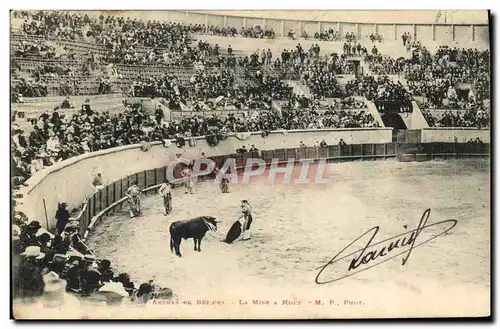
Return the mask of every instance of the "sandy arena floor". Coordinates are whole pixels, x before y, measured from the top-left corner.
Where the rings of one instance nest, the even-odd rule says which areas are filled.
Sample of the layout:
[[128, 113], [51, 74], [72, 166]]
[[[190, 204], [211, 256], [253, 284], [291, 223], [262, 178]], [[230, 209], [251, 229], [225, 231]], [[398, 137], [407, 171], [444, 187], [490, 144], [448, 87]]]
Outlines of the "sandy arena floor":
[[[485, 315], [489, 311], [490, 267], [490, 211], [489, 160], [457, 160], [414, 163], [387, 161], [328, 164], [327, 169], [331, 182], [325, 185], [269, 185], [262, 179], [255, 179], [248, 185], [231, 185], [231, 194], [220, 194], [217, 184], [210, 181], [197, 183], [194, 195], [184, 195], [182, 188], [173, 192], [174, 213], [163, 217], [161, 201], [157, 195], [143, 198], [144, 216], [130, 219], [124, 209], [103, 219], [89, 238], [89, 243], [99, 257], [111, 259], [114, 268], [127, 273], [139, 284], [153, 278], [160, 286], [170, 287], [183, 300], [222, 300], [226, 307], [211, 306], [176, 309], [171, 306], [163, 306], [163, 316], [195, 316], [205, 311], [207, 317], [254, 317], [279, 316], [283, 317], [392, 316], [419, 316]], [[413, 250], [407, 264], [401, 265], [401, 256], [353, 276], [330, 284], [318, 285], [314, 282], [319, 266], [326, 262], [353, 240], [374, 226], [381, 226], [376, 241], [404, 232], [403, 224], [414, 230], [426, 208], [432, 209], [428, 223], [454, 218], [459, 222], [449, 233]], [[189, 219], [201, 215], [211, 215], [222, 221], [216, 234], [209, 232], [201, 244], [202, 253], [193, 251], [193, 239], [181, 242], [183, 257], [179, 258], [170, 252], [168, 227], [173, 221]], [[239, 217], [239, 202], [247, 198], [253, 206], [254, 220], [251, 240], [228, 245], [220, 242], [234, 220]], [[241, 306], [239, 300], [251, 302], [256, 299], [274, 301], [282, 306], [284, 300], [300, 301], [301, 305], [275, 307], [257, 306]], [[314, 305], [315, 300], [322, 300], [326, 305]]]

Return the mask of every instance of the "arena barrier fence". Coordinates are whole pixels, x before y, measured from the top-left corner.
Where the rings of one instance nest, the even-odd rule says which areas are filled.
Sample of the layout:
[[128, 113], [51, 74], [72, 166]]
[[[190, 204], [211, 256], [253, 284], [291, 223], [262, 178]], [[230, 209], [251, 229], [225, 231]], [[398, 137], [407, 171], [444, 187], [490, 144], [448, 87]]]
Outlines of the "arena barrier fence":
[[[251, 152], [210, 157], [220, 168], [228, 158], [234, 158], [238, 171], [244, 168], [248, 158], [260, 158], [270, 165], [273, 158], [283, 162], [293, 161], [298, 162], [305, 159], [317, 161], [325, 158], [327, 162], [362, 161], [384, 160], [390, 158], [394, 158], [402, 155], [412, 157], [416, 161], [423, 156], [427, 159], [444, 159], [466, 157], [472, 158], [477, 157], [488, 157], [490, 153], [490, 144], [482, 143], [438, 143], [416, 144], [413, 148], [405, 146], [404, 150], [398, 143], [378, 144], [331, 145], [326, 147], [310, 147], [290, 148]], [[134, 180], [145, 194], [155, 193], [157, 187], [165, 180], [167, 166], [143, 171], [127, 176], [104, 187], [84, 200], [82, 207], [77, 217], [79, 221], [79, 232], [85, 240], [91, 231], [102, 217], [122, 208], [122, 203], [126, 201], [125, 192]], [[215, 177], [211, 174], [197, 178], [200, 180], [207, 180]], [[174, 177], [178, 177], [177, 172], [174, 168]]]

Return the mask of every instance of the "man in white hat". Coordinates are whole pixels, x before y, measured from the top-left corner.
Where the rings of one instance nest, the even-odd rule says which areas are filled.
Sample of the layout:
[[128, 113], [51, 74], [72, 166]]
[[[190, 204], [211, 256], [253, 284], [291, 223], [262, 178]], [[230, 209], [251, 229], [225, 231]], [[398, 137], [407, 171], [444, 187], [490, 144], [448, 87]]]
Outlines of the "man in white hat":
[[48, 268], [44, 264], [43, 262], [45, 257], [45, 253], [41, 252], [41, 247], [39, 246], [29, 246], [25, 248], [25, 251], [20, 255], [25, 258], [23, 263], [25, 264], [23, 265], [32, 265], [36, 267], [38, 272], [42, 275], [44, 275], [48, 272]]
[[61, 279], [57, 273], [53, 272], [50, 272], [43, 276], [44, 285], [44, 293], [41, 299], [41, 301], [44, 307], [44, 315], [47, 315], [46, 312], [55, 312], [52, 314], [58, 318], [73, 318], [79, 314], [80, 307], [80, 303], [78, 299], [72, 295], [67, 293], [66, 290], [67, 282]]
[[123, 284], [119, 282], [108, 282], [99, 289], [97, 293], [98, 294], [105, 296], [107, 305], [113, 305], [118, 306], [122, 304], [124, 299], [129, 297], [128, 293], [123, 286]]

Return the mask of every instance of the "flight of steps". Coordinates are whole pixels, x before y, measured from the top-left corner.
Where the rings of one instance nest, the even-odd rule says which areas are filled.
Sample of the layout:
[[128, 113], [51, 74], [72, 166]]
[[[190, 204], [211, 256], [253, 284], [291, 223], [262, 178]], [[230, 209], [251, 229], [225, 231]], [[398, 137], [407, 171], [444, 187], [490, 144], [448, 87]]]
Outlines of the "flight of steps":
[[418, 105], [415, 101], [412, 101], [413, 110], [414, 111], [407, 116], [407, 117], [403, 115], [402, 117], [405, 123], [409, 129], [416, 129], [429, 128], [428, 122], [427, 121], [423, 115]]

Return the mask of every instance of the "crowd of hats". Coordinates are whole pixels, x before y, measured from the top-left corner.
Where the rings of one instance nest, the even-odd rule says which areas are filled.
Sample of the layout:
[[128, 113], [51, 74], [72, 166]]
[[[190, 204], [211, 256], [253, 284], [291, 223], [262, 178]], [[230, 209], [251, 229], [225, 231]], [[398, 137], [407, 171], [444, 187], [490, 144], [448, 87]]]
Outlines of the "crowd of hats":
[[[159, 47], [169, 45], [174, 41], [179, 41], [186, 37], [187, 32], [192, 33], [214, 35], [232, 37], [239, 36], [253, 38], [274, 38], [276, 34], [272, 28], [263, 28], [259, 25], [248, 27], [243, 27], [239, 30], [235, 27], [221, 27], [213, 25], [197, 24], [163, 23], [155, 21], [143, 21], [135, 19], [101, 15], [97, 18], [82, 14], [72, 14], [61, 12], [46, 12], [40, 11], [34, 14], [26, 11], [16, 11], [13, 16], [24, 20], [22, 28], [26, 34], [69, 40], [76, 40], [88, 37], [93, 37], [97, 40], [110, 42], [115, 41], [122, 37], [130, 44], [135, 44], [138, 40], [146, 45]], [[142, 31], [147, 29], [151, 31]]]
[[468, 109], [464, 111], [449, 110], [445, 110], [439, 118], [433, 114], [430, 110], [424, 109], [422, 111], [423, 114], [430, 126], [439, 127], [465, 127], [482, 128], [489, 127], [490, 123], [490, 116], [489, 112], [483, 109], [479, 108], [480, 109], [475, 108], [473, 109]]
[[[58, 12], [37, 12], [15, 11], [13, 17], [22, 19], [21, 30], [24, 34], [32, 36], [41, 36], [49, 39], [83, 41], [97, 44], [105, 47], [108, 51], [100, 57], [102, 61], [108, 63], [158, 63], [162, 62], [178, 65], [188, 65], [201, 60], [208, 60], [204, 55], [220, 55], [216, 53], [204, 53], [205, 48], [194, 49], [190, 46], [194, 38], [193, 34], [207, 34], [223, 36], [240, 36], [254, 38], [274, 38], [275, 32], [271, 29], [263, 29], [259, 26], [243, 28], [239, 31], [233, 27], [222, 28], [215, 26], [206, 26], [202, 24], [186, 24], [135, 19], [111, 16], [92, 17], [85, 14]], [[149, 47], [146, 51], [139, 50], [140, 47]], [[22, 55], [27, 52], [18, 52]]]
[[148, 137], [148, 127], [153, 127], [153, 120], [142, 111], [129, 107], [122, 113], [113, 115], [108, 112], [97, 112], [92, 110], [88, 99], [84, 104], [80, 104], [81, 109], [66, 117], [63, 110], [57, 109], [44, 112], [37, 119], [32, 131], [26, 134], [19, 126], [13, 125], [11, 145], [12, 156], [11, 161], [14, 180], [17, 184], [21, 183], [43, 168], [80, 154], [118, 146], [138, 143]]
[[[131, 281], [128, 273], [117, 273], [108, 259], [97, 259], [93, 252], [85, 245], [78, 231], [78, 226], [72, 219], [67, 223], [62, 231], [55, 235], [42, 228], [38, 221], [28, 221], [24, 214], [16, 212], [13, 219], [12, 232], [13, 289], [14, 299], [29, 303], [40, 301], [47, 303], [57, 303], [64, 299], [67, 293], [74, 295], [89, 301], [97, 301], [109, 304], [132, 303], [145, 303], [156, 298], [168, 299], [177, 298], [170, 289], [157, 286], [152, 280], [138, 285]], [[72, 302], [78, 303], [78, 299]]]
[[[334, 73], [352, 73], [354, 68], [346, 62], [345, 55], [353, 52], [366, 53], [366, 49], [359, 44], [349, 42], [343, 47], [347, 53], [340, 56], [329, 53], [326, 60], [319, 60], [319, 45], [313, 44], [307, 53], [299, 43], [295, 49], [285, 49], [273, 59], [273, 55], [269, 49], [258, 50], [252, 55], [235, 58], [230, 45], [224, 56], [218, 46], [199, 41], [197, 47], [191, 43], [194, 39], [193, 33], [206, 33], [224, 35], [226, 30], [211, 26], [151, 21], [111, 16], [92, 17], [82, 14], [59, 12], [31, 12], [15, 11], [13, 16], [22, 19], [21, 30], [26, 36], [41, 36], [55, 40], [82, 40], [105, 47], [107, 51], [103, 54], [86, 53], [75, 56], [71, 49], [65, 49], [57, 58], [69, 57], [81, 59], [86, 64], [84, 72], [91, 66], [101, 63], [153, 64], [160, 63], [178, 66], [229, 67], [260, 68], [263, 64], [270, 65], [284, 74], [283, 78], [293, 76], [300, 76], [306, 71], [312, 71], [305, 74], [313, 77], [305, 81], [313, 87], [313, 93], [321, 97], [332, 97], [339, 92], [333, 77]], [[20, 94], [27, 97], [47, 96], [47, 85], [42, 77], [33, 77], [35, 81], [23, 81], [13, 86], [12, 100], [16, 102]], [[68, 78], [60, 82], [56, 90], [59, 95], [78, 94], [87, 91], [78, 87], [78, 80], [74, 81]], [[254, 27], [242, 29], [241, 35], [251, 37], [274, 37], [274, 31]], [[106, 81], [102, 81], [98, 87], [101, 92], [108, 90]], [[15, 53], [21, 56], [28, 54], [27, 50]], [[334, 92], [327, 91], [330, 86], [336, 87]], [[36, 48], [35, 54], [46, 54]], [[354, 41], [350, 36], [347, 40]]]

